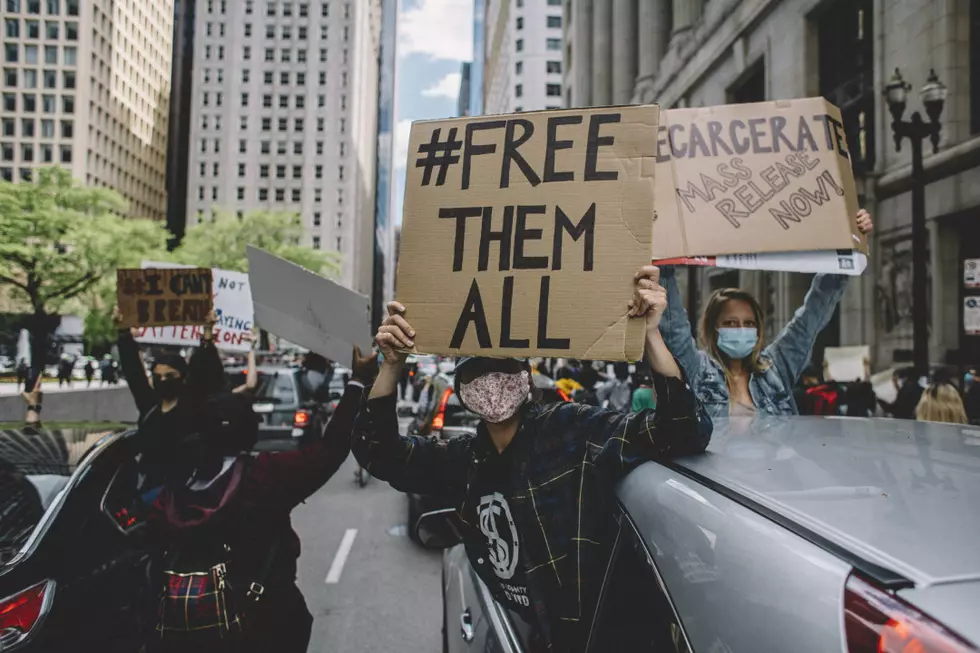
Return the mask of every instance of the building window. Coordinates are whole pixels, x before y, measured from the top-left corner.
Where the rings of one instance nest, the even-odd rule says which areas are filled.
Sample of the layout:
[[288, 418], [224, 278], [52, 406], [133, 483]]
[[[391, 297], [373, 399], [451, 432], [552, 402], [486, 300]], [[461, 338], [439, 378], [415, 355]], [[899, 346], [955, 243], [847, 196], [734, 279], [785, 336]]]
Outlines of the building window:
[[291, 50], [287, 48], [288, 49], [282, 49], [281, 54], [281, 62], [291, 62]]
[[218, 198], [218, 188], [216, 187], [212, 187], [212, 191], [211, 196], [212, 196], [212, 200], [216, 201]]
[[547, 0], [547, 5], [550, 6], [561, 6], [562, 0]]
[[237, 199], [242, 202], [245, 198], [245, 188], [243, 187], [238, 187], [237, 190]]
[[14, 119], [10, 118], [3, 118], [2, 123], [2, 133], [4, 137], [12, 137], [16, 136], [16, 124]]
[[523, 17], [517, 17], [516, 20], [516, 29], [518, 30], [522, 30], [524, 26], [524, 21]]
[[263, 132], [267, 132], [271, 130], [271, 117], [263, 117], [261, 120], [261, 128]]
[[263, 97], [263, 108], [273, 108], [273, 96], [270, 94], [264, 94]]
[[3, 93], [3, 110], [7, 112], [12, 112], [16, 111], [16, 94], [10, 93]]
[[326, 71], [320, 71], [319, 74], [319, 85], [321, 86], [325, 86], [326, 84], [327, 78]]
[[305, 108], [305, 96], [301, 95], [297, 95], [295, 98], [295, 105], [297, 109], [301, 109]]
[[320, 212], [315, 212], [313, 215], [313, 226], [317, 227], [321, 226], [322, 222], [322, 216]]
[[223, 104], [223, 93], [221, 92], [217, 92], [216, 95], [216, 107], [221, 107]]
[[242, 178], [246, 176], [246, 164], [244, 163], [239, 163], [238, 166], [238, 178]]
[[309, 7], [307, 3], [301, 3], [298, 7], [298, 13], [299, 17], [307, 17], [309, 14]]
[[292, 6], [292, 2], [286, 2], [283, 6], [283, 17], [290, 17], [293, 15]]
[[61, 137], [64, 139], [68, 139], [73, 138], [73, 121], [69, 120], [61, 120]]
[[19, 38], [20, 34], [20, 21], [17, 19], [5, 19], [5, 35], [9, 38]]
[[343, 182], [344, 178], [344, 166], [339, 164], [338, 169], [338, 180]]
[[268, 201], [269, 194], [268, 189], [264, 188], [258, 189], [258, 197], [259, 201]]
[[268, 178], [270, 171], [270, 166], [267, 164], [261, 164], [260, 167], [260, 178]]
[[315, 188], [314, 191], [314, 202], [318, 204], [322, 202], [322, 189], [320, 188]]
[[562, 61], [546, 61], [546, 72], [550, 74], [556, 73], [560, 74], [562, 71]]
[[327, 49], [321, 47], [320, 52], [320, 62], [327, 62]]
[[240, 130], [247, 130], [248, 126], [248, 120], [247, 116], [240, 116]]
[[317, 118], [317, 132], [324, 132], [325, 130], [325, 119], [323, 118]]
[[273, 48], [266, 48], [264, 54], [264, 60], [267, 62], [275, 62], [275, 52]]
[[202, 185], [201, 187], [200, 185], [198, 194], [199, 200], [203, 201], [205, 198], [205, 189]]
[[286, 179], [286, 165], [281, 164], [276, 166], [276, 179]]
[[288, 143], [285, 141], [277, 141], [277, 154], [282, 155], [286, 155], [288, 151]]
[[295, 141], [293, 149], [295, 155], [302, 155], [304, 149], [302, 141]]
[[285, 189], [281, 188], [277, 188], [275, 191], [275, 200], [278, 202], [285, 202]]
[[516, 51], [518, 52], [522, 52], [524, 48], [524, 43], [523, 39], [516, 39], [515, 43]]
[[249, 83], [250, 79], [250, 69], [246, 68], [242, 70], [242, 83], [246, 83], [245, 84]]
[[561, 43], [561, 39], [553, 38], [547, 38], [546, 41], [546, 49], [550, 51], [558, 51], [560, 52], [562, 48]]
[[65, 33], [67, 40], [72, 41], [78, 41], [78, 22], [65, 22]]
[[244, 26], [244, 36], [247, 37], [251, 37], [252, 35], [252, 24], [247, 22]]
[[62, 109], [63, 113], [68, 114], [73, 114], [75, 107], [75, 97], [66, 95], [62, 97]]
[[302, 179], [302, 167], [299, 165], [294, 165], [292, 169], [292, 175], [293, 179]]
[[23, 137], [33, 138], [35, 134], [36, 121], [32, 118], [30, 119], [23, 119], [21, 132]]
[[289, 95], [279, 95], [279, 108], [289, 108]]
[[291, 191], [291, 201], [294, 203], [301, 203], [301, 189], [293, 188]]
[[549, 97], [561, 97], [562, 93], [560, 84], [546, 84], [546, 95]]
[[515, 74], [520, 75], [523, 73], [523, 61], [519, 61], [515, 63]]
[[302, 72], [298, 72], [296, 76], [296, 84], [299, 86], [305, 86], [305, 84], [306, 74]]
[[321, 5], [321, 16], [324, 17], [329, 17], [329, 3], [327, 2], [322, 2]]
[[212, 165], [212, 172], [214, 177], [218, 177], [219, 175], [219, 163], [215, 161]]
[[254, 5], [253, 0], [245, 0], [245, 14], [248, 15], [252, 15], [253, 11], [253, 7]]
[[308, 26], [300, 26], [298, 29], [298, 38], [301, 40], [306, 40], [308, 37]]
[[548, 28], [562, 28], [562, 21], [561, 16], [548, 16], [546, 20], [546, 24]]
[[267, 17], [276, 17], [276, 2], [269, 2], [267, 5]]
[[5, 44], [5, 61], [9, 63], [17, 63], [19, 60], [19, 48], [17, 44], [13, 43]]
[[285, 24], [282, 28], [282, 38], [285, 40], [291, 40], [292, 36], [291, 26]]
[[251, 47], [249, 46], [244, 46], [243, 49], [243, 59], [246, 60], [250, 60], [251, 58]]
[[319, 155], [323, 155], [324, 151], [324, 142], [322, 141], [317, 141], [316, 144], [316, 154]]
[[240, 139], [239, 144], [239, 153], [242, 154], [246, 154], [247, 152], [247, 141], [244, 139]]
[[278, 123], [278, 131], [283, 132], [287, 131], [288, 127], [288, 118], [279, 118]]
[[263, 77], [264, 84], [269, 85], [274, 84], [274, 72], [268, 70], [264, 72]]
[[296, 118], [294, 121], [294, 132], [304, 132], [304, 118]]
[[518, 84], [516, 85], [515, 86], [515, 97], [519, 98], [523, 96], [523, 86], [522, 84]]
[[46, 21], [45, 28], [46, 38], [50, 40], [57, 40], [59, 37], [59, 23], [56, 21]]
[[247, 93], [242, 93], [241, 96], [241, 106], [244, 107], [248, 107], [249, 103], [249, 94]]
[[320, 236], [313, 236], [312, 239], [312, 245], [313, 249], [318, 250], [321, 248], [321, 240]]
[[305, 49], [297, 50], [297, 62], [301, 63], [305, 63], [307, 60], [307, 52]]
[[260, 152], [263, 154], [271, 154], [271, 141], [262, 141], [260, 145]]

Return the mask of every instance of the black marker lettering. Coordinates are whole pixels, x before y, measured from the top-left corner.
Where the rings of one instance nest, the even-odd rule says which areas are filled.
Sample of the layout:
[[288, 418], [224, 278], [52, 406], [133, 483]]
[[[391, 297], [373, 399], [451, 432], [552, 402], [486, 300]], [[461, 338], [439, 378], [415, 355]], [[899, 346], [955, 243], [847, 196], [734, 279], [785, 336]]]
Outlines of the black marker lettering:
[[752, 148], [751, 140], [747, 137], [740, 139], [736, 132], [737, 128], [743, 130], [747, 129], [746, 124], [740, 120], [732, 120], [729, 128], [731, 141], [735, 151], [738, 154], [745, 154]]
[[139, 300], [136, 302], [137, 316], [137, 320], [140, 324], [144, 324], [150, 321], [150, 308], [148, 300]]
[[684, 129], [683, 125], [676, 124], [669, 127], [669, 139], [671, 147], [671, 153], [674, 158], [682, 158], [686, 156], [687, 152], [687, 145], [679, 142], [678, 133], [683, 133]]
[[768, 136], [763, 127], [767, 121], [763, 118], [755, 118], [748, 121], [753, 150], [754, 153], [770, 153], [773, 151], [771, 147], [761, 144], [761, 140]]
[[570, 348], [570, 339], [564, 338], [552, 338], [548, 336], [548, 330], [547, 325], [548, 321], [550, 290], [550, 276], [543, 276], [541, 279], [539, 303], [538, 324], [537, 345], [538, 349], [560, 349], [564, 350]]
[[491, 348], [492, 344], [481, 294], [476, 279], [473, 281], [450, 343], [450, 348], [457, 349], [461, 347], [470, 323], [475, 325], [479, 346], [483, 349]]
[[499, 345], [502, 348], [528, 348], [530, 345], [530, 339], [522, 339], [518, 340], [511, 338], [512, 316], [513, 305], [514, 285], [515, 280], [514, 276], [508, 276], [504, 278], [501, 311], [501, 333]]
[[785, 117], [781, 116], [772, 116], [771, 123], [774, 149], [775, 153], [780, 151], [780, 142], [784, 143], [789, 150], [793, 151], [796, 149], [794, 145], [786, 136], [784, 132], [787, 122]]
[[[533, 134], [534, 128], [533, 123], [525, 118], [507, 120], [500, 180], [500, 188], [508, 188], [510, 183], [510, 174], [511, 162], [515, 162], [521, 171], [532, 186], [540, 185], [541, 180], [533, 169], [518, 151], [519, 147], [529, 140]], [[515, 126], [522, 126], [523, 132], [520, 138], [515, 139]]]
[[657, 157], [656, 159], [657, 163], [663, 163], [669, 161], [671, 157], [667, 146], [668, 142], [667, 130], [666, 126], [662, 125], [658, 129]]
[[544, 182], [574, 181], [574, 172], [568, 171], [555, 171], [556, 152], [560, 150], [571, 149], [575, 143], [570, 140], [558, 140], [557, 135], [558, 128], [563, 125], [582, 124], [583, 118], [580, 114], [570, 116], [556, 116], [548, 119], [547, 128], [547, 143], [544, 170]]
[[808, 147], [810, 151], [818, 151], [818, 146], [806, 119], [802, 116], [799, 117], [797, 152], [804, 153]]
[[736, 204], [731, 198], [724, 198], [715, 205], [718, 211], [737, 229], [741, 226], [739, 220], [750, 217], [749, 213], [737, 209]]
[[577, 242], [584, 234], [585, 238], [585, 248], [583, 264], [583, 271], [593, 271], [594, 265], [594, 249], [596, 205], [594, 202], [585, 213], [577, 225], [573, 225], [567, 216], [560, 207], [556, 207], [553, 245], [552, 270], [562, 270], [562, 259], [563, 231], [572, 236], [573, 241]]
[[482, 225], [478, 266], [478, 271], [487, 271], [489, 262], [489, 251], [492, 241], [499, 241], [499, 253], [498, 270], [505, 271], [510, 269], [510, 252], [513, 228], [514, 206], [506, 206], [504, 209], [503, 226], [500, 231], [492, 231], [492, 207], [484, 207]]
[[822, 115], [817, 115], [813, 116], [813, 119], [818, 122], [823, 124], [826, 141], [826, 149], [830, 151], [834, 151], [833, 137], [829, 115], [824, 114]]
[[710, 156], [708, 146], [697, 124], [692, 124], [691, 127], [690, 150], [690, 158], [695, 158], [697, 155], [697, 151], [699, 148], [703, 156]]
[[466, 218], [480, 216], [484, 210], [491, 210], [490, 207], [455, 207], [451, 208], [440, 208], [438, 218], [449, 219], [456, 218], [454, 245], [453, 271], [460, 271], [462, 267], [465, 243], [465, 226]]
[[590, 118], [590, 123], [586, 154], [584, 181], [618, 180], [618, 171], [597, 171], [598, 151], [600, 147], [612, 146], [616, 139], [611, 136], [600, 137], [599, 133], [602, 125], [621, 122], [621, 113], [613, 114], [593, 114]]
[[546, 206], [542, 205], [533, 206], [518, 206], [514, 239], [514, 246], [513, 269], [548, 269], [548, 256], [529, 257], [524, 254], [525, 243], [529, 240], [542, 240], [543, 229], [527, 229], [527, 215], [543, 215], [546, 211]]
[[461, 180], [461, 189], [465, 190], [470, 187], [471, 157], [477, 156], [496, 152], [496, 144], [485, 144], [481, 145], [473, 143], [473, 136], [478, 131], [498, 129], [505, 127], [507, 121], [499, 120], [484, 122], [476, 122], [467, 124], [465, 131], [465, 149], [463, 153]]
[[711, 143], [711, 154], [717, 157], [719, 153], [719, 149], [723, 150], [725, 154], [732, 156], [733, 152], [726, 142], [721, 138], [721, 134], [723, 127], [722, 123], [718, 121], [709, 121], [707, 124], [709, 136]]

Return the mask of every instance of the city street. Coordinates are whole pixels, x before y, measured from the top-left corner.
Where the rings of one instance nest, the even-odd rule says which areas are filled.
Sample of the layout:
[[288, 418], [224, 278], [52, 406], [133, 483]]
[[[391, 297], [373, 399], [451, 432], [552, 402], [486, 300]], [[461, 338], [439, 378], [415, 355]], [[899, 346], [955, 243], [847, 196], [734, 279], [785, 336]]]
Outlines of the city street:
[[406, 522], [406, 498], [383, 482], [372, 478], [363, 489], [354, 480], [354, 460], [352, 456], [329, 483], [306, 503], [293, 511], [293, 523], [302, 540], [303, 552], [299, 561], [299, 583], [315, 621], [309, 653], [348, 653], [382, 651], [437, 652], [441, 644], [440, 552], [424, 550], [408, 538]]

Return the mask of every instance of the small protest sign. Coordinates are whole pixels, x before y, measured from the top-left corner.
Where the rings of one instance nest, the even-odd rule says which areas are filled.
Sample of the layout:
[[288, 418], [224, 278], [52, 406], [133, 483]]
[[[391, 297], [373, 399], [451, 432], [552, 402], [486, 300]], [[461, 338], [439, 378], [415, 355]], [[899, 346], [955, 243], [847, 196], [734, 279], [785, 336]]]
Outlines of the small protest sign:
[[826, 380], [833, 380], [841, 382], [851, 382], [865, 379], [870, 374], [867, 367], [870, 363], [870, 346], [827, 347], [824, 351], [824, 360]]
[[432, 354], [499, 356], [504, 357], [533, 355], [633, 361], [642, 355], [644, 324], [626, 315], [637, 269], [650, 262], [653, 225], [654, 177], [659, 107], [643, 106], [555, 111], [413, 123], [411, 134], [396, 294], [417, 334], [416, 350]]
[[980, 336], [980, 296], [973, 297], [964, 297], [963, 322], [964, 334], [970, 336]]
[[[231, 352], [246, 352], [252, 347], [248, 337], [251, 333], [253, 321], [252, 303], [247, 274], [233, 271], [212, 268], [214, 291], [214, 308], [218, 320], [214, 330], [214, 341], [220, 349]], [[173, 345], [188, 347], [199, 346], [203, 328], [199, 325], [188, 326], [141, 327], [136, 339], [139, 343]], [[185, 268], [193, 267], [178, 264], [148, 261], [142, 261], [141, 268]]]
[[964, 288], [969, 289], [975, 289], [980, 288], [980, 259], [977, 259], [964, 259]]
[[117, 269], [117, 304], [122, 315], [122, 327], [149, 327], [173, 325], [202, 325], [212, 308], [213, 287], [211, 270], [206, 268], [155, 269]]
[[697, 266], [752, 270], [810, 273], [830, 273], [854, 276], [862, 274], [867, 267], [867, 255], [854, 250], [839, 250], [837, 251], [818, 251], [725, 255], [706, 257], [686, 257], [655, 260], [654, 264], [668, 266]]
[[[753, 254], [755, 269], [796, 270], [792, 258], [783, 257], [766, 264], [768, 253], [805, 252], [812, 258], [813, 251], [867, 253], [867, 243], [856, 229], [855, 216], [859, 207], [840, 111], [821, 97], [747, 104], [663, 111], [658, 144], [657, 220], [653, 232], [654, 259]], [[836, 256], [827, 256], [820, 271], [835, 272]]]
[[249, 278], [256, 325], [285, 340], [320, 354], [331, 360], [346, 364], [350, 361], [354, 344], [359, 346], [364, 353], [372, 348], [369, 302], [367, 297], [258, 248], [248, 246]]

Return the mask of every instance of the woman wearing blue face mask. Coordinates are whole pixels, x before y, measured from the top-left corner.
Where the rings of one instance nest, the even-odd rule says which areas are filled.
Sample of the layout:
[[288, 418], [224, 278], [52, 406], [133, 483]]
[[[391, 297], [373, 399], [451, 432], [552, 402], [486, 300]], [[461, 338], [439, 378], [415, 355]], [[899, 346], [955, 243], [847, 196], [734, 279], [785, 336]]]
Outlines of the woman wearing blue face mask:
[[[691, 328], [672, 268], [662, 268], [661, 281], [668, 294], [668, 306], [659, 327], [669, 350], [679, 361], [686, 376], [712, 418], [761, 414], [772, 415], [794, 415], [799, 413], [791, 391], [808, 363], [816, 337], [828, 323], [843, 294], [848, 276], [816, 274], [803, 305], [771, 344], [765, 345], [762, 307], [751, 293], [737, 289], [722, 289], [713, 293], [703, 311], [700, 322], [700, 349], [691, 335]], [[871, 233], [873, 226], [870, 214], [862, 209], [855, 218], [861, 234]]]

